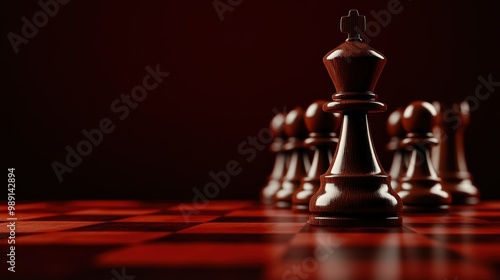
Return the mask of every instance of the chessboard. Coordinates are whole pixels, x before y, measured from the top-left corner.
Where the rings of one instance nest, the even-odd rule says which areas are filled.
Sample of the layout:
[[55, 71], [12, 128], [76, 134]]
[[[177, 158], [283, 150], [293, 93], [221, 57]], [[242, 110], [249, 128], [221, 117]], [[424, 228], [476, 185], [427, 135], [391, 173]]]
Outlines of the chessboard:
[[432, 279], [464, 280], [500, 279], [500, 201], [484, 201], [472, 206], [454, 206], [446, 213], [403, 213], [403, 227], [375, 227], [365, 228], [312, 226], [308, 221], [309, 214], [280, 209], [252, 201], [211, 201], [196, 212], [186, 212], [181, 202], [102, 200], [83, 200], [56, 202], [18, 202], [16, 209], [18, 219], [15, 223], [15, 273], [7, 271], [6, 260], [11, 246], [7, 243], [10, 229], [7, 221], [0, 223], [1, 279], [99, 280], [184, 279]]

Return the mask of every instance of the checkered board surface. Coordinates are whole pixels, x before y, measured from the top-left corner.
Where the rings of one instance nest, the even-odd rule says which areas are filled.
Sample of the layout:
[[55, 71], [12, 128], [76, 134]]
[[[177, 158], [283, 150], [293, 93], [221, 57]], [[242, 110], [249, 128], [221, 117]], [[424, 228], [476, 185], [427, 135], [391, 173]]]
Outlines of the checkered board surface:
[[95, 280], [216, 279], [434, 279], [438, 280], [489, 279], [500, 279], [500, 202], [484, 202], [475, 206], [453, 208], [449, 213], [405, 215], [403, 228], [338, 228], [314, 227], [307, 223], [308, 215], [265, 206], [249, 201], [212, 201], [187, 218], [179, 211], [179, 203], [166, 202], [112, 201], [72, 201], [68, 202], [42, 202], [18, 204], [16, 230], [16, 273], [7, 272], [8, 234], [7, 222], [0, 223], [0, 279], [50, 279]]

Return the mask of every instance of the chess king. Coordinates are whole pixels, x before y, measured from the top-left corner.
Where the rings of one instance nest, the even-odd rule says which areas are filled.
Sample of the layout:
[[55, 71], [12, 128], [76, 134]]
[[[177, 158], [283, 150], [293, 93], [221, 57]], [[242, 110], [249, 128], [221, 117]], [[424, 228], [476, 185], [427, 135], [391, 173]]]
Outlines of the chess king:
[[391, 179], [381, 166], [372, 142], [367, 118], [369, 112], [382, 112], [387, 109], [385, 104], [377, 101], [377, 95], [373, 93], [374, 88], [386, 62], [386, 58], [380, 53], [363, 42], [360, 35], [366, 28], [366, 18], [359, 15], [358, 10], [350, 10], [348, 16], [341, 17], [341, 31], [348, 34], [347, 40], [342, 44], [325, 55], [323, 61], [334, 84], [337, 91], [332, 97], [332, 101], [323, 105], [323, 110], [327, 112], [338, 112], [343, 114], [343, 120], [339, 140], [334, 157], [327, 172], [320, 177], [321, 183], [317, 192], [312, 196], [309, 206], [310, 215], [309, 223], [313, 225], [346, 227], [397, 226], [402, 226], [402, 202], [391, 186]]

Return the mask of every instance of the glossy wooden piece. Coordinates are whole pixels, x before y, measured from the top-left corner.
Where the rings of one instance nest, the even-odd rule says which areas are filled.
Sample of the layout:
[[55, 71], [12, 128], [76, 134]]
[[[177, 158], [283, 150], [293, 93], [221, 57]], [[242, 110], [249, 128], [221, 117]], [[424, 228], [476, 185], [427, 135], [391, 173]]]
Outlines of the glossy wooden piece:
[[308, 134], [304, 119], [305, 115], [304, 111], [301, 107], [297, 106], [286, 115], [284, 129], [288, 138], [283, 147], [284, 151], [287, 151], [290, 155], [289, 163], [287, 171], [281, 182], [280, 187], [274, 196], [274, 205], [278, 208], [291, 208], [293, 194], [300, 185], [302, 178], [305, 177], [310, 166], [310, 162], [308, 154], [308, 149], [304, 142]]
[[403, 126], [407, 132], [407, 137], [402, 141], [402, 145], [407, 146], [411, 146], [412, 150], [406, 175], [401, 181], [401, 187], [397, 191], [403, 202], [405, 211], [413, 212], [432, 211], [447, 211], [451, 202], [451, 195], [443, 189], [438, 175], [432, 163], [430, 155], [430, 147], [438, 143], [437, 139], [433, 137], [432, 130], [435, 124], [437, 112], [432, 104], [424, 101], [414, 101], [407, 106], [403, 114], [402, 122]]
[[387, 150], [393, 151], [393, 158], [389, 174], [391, 177], [391, 185], [393, 189], [397, 190], [400, 184], [401, 178], [405, 176], [410, 153], [408, 148], [401, 145], [401, 140], [406, 137], [406, 132], [402, 125], [402, 117], [404, 108], [400, 107], [393, 111], [390, 115], [387, 121], [387, 129], [388, 133], [391, 138], [387, 146]]
[[452, 200], [453, 204], [478, 204], [480, 193], [477, 187], [474, 185], [472, 176], [468, 170], [465, 154], [464, 135], [465, 129], [470, 120], [469, 105], [466, 101], [458, 104], [452, 104], [450, 107], [443, 103], [436, 103], [438, 110], [437, 127], [440, 132], [440, 142], [434, 154], [437, 170], [442, 180], [443, 187], [452, 194]]
[[324, 174], [329, 167], [332, 157], [334, 145], [338, 142], [338, 134], [340, 127], [340, 122], [341, 116], [337, 113], [334, 114], [323, 111], [322, 106], [329, 102], [325, 100], [316, 100], [306, 109], [305, 123], [309, 133], [309, 137], [305, 140], [304, 144], [315, 152], [314, 153], [310, 168], [306, 177], [302, 179], [299, 187], [295, 192], [292, 199], [292, 208], [294, 211], [309, 212], [309, 202], [314, 193], [319, 189], [320, 183], [320, 176]]
[[350, 34], [348, 39], [338, 47], [326, 54], [323, 61], [338, 92], [332, 96], [333, 101], [324, 105], [323, 109], [328, 112], [340, 112], [344, 115], [341, 132], [334, 158], [327, 172], [321, 176], [321, 183], [320, 188], [311, 199], [309, 209], [311, 213], [309, 223], [313, 225], [328, 226], [352, 226], [357, 227], [376, 226], [402, 226], [402, 202], [391, 186], [390, 177], [383, 169], [376, 154], [371, 138], [367, 116], [367, 112], [381, 112], [386, 110], [386, 104], [376, 101], [377, 97], [373, 92], [375, 86], [387, 59], [380, 53], [363, 42], [353, 29], [361, 31], [365, 30], [365, 20], [363, 16], [359, 16], [357, 10], [351, 10], [348, 17], [343, 17], [341, 23], [342, 32]]
[[274, 204], [274, 196], [280, 187], [282, 179], [286, 173], [287, 161], [288, 157], [286, 152], [284, 151], [283, 146], [285, 142], [287, 137], [284, 130], [285, 119], [285, 115], [283, 113], [279, 113], [273, 117], [270, 124], [270, 128], [273, 133], [274, 137], [273, 141], [269, 147], [270, 152], [275, 153], [275, 160], [272, 172], [268, 177], [265, 185], [261, 190], [260, 195], [260, 199], [262, 203], [269, 204]]

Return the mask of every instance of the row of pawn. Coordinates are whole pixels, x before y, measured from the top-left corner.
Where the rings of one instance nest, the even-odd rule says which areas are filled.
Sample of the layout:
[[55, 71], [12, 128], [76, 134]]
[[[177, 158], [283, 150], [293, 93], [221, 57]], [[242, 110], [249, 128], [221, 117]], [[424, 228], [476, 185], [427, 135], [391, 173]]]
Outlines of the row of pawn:
[[[265, 187], [261, 190], [261, 198], [264, 203], [274, 204], [279, 208], [292, 208], [299, 211], [307, 211], [309, 207], [309, 202], [313, 194], [318, 190], [320, 183], [320, 177], [329, 167], [332, 157], [333, 145], [338, 142], [341, 114], [323, 112], [322, 107], [327, 101], [319, 100], [312, 103], [305, 112], [301, 107], [296, 107], [285, 115], [282, 113], [278, 114], [272, 119], [270, 127], [276, 137], [270, 147], [276, 155], [274, 167]], [[309, 156], [309, 150], [313, 150], [313, 157], [311, 162]]]
[[[389, 174], [391, 178], [391, 186], [401, 198], [406, 211], [436, 211], [447, 210], [451, 204], [476, 204], [479, 200], [479, 192], [472, 182], [472, 177], [467, 170], [463, 144], [463, 131], [469, 120], [467, 103], [455, 104], [448, 108], [441, 102], [414, 101], [404, 108], [398, 108], [388, 117], [387, 130], [391, 138], [387, 147], [394, 155]], [[310, 200], [319, 189], [322, 175], [328, 172], [334, 155], [334, 148], [340, 137], [342, 122], [342, 114], [322, 111], [326, 100], [317, 100], [310, 104], [305, 112], [299, 105], [289, 112], [276, 114], [269, 125], [275, 137], [269, 148], [275, 155], [275, 161], [273, 169], [260, 193], [261, 201], [279, 208], [291, 208], [295, 211], [308, 212]], [[447, 119], [460, 120], [457, 122], [443, 121]], [[308, 155], [312, 151], [312, 160]]]

